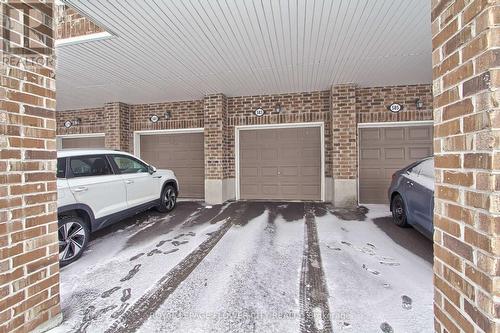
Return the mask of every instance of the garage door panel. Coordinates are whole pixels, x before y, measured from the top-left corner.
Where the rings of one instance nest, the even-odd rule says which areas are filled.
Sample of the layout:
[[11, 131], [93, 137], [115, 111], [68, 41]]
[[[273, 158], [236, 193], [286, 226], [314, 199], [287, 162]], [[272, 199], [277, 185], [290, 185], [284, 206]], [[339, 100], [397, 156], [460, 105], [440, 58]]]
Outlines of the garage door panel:
[[[360, 138], [365, 138], [369, 137], [374, 140], [361, 140], [359, 151], [359, 197], [360, 203], [388, 203], [387, 191], [391, 181], [393, 173], [405, 167], [415, 161], [432, 155], [433, 149], [433, 135], [432, 126], [428, 125], [421, 126], [406, 126], [386, 128], [360, 128], [359, 133]], [[384, 133], [380, 140], [375, 140], [376, 134], [377, 133]]]
[[273, 196], [279, 194], [279, 185], [277, 184], [264, 184], [266, 185], [261, 185], [262, 193], [265, 195], [269, 195]]
[[409, 154], [411, 159], [420, 159], [431, 156], [432, 154], [432, 148], [428, 147], [412, 147], [414, 148], [409, 148]]
[[385, 150], [384, 148], [384, 153], [385, 159], [389, 159], [404, 160], [405, 158], [405, 148], [386, 148]]
[[384, 139], [387, 140], [404, 140], [405, 138], [405, 129], [403, 128], [388, 128], [384, 129]]
[[180, 196], [186, 198], [195, 198], [200, 199], [204, 198], [204, 181], [205, 177], [204, 160], [204, 135], [201, 131], [200, 133], [177, 133], [165, 134], [141, 135], [140, 140], [140, 144], [141, 158], [158, 168], [171, 169], [177, 176], [181, 189]]
[[360, 158], [363, 160], [379, 160], [382, 154], [381, 149], [375, 148], [371, 149], [367, 148], [361, 150]]
[[381, 139], [381, 130], [377, 128], [373, 128], [375, 129], [367, 129], [363, 130], [360, 134], [360, 140], [361, 142], [366, 141], [371, 141], [369, 142], [378, 141]]
[[277, 149], [262, 149], [261, 152], [261, 159], [264, 161], [273, 161], [278, 160], [278, 154], [279, 154]]
[[408, 136], [410, 140], [427, 140], [432, 134], [432, 127], [428, 127], [430, 128], [408, 128]]
[[296, 166], [284, 166], [286, 167], [281, 167], [279, 173], [284, 177], [291, 176], [295, 176], [295, 177], [299, 175], [299, 168]]
[[89, 148], [105, 148], [105, 136], [98, 136], [96, 137], [71, 137], [61, 138], [61, 149], [68, 149]]
[[[310, 128], [288, 128], [245, 130], [240, 130], [240, 195], [241, 199], [284, 200], [321, 200], [321, 177], [320, 173], [321, 153], [320, 127]], [[244, 153], [250, 150], [259, 151], [250, 158], [248, 153]], [[248, 172], [249, 167], [256, 167], [257, 172]]]
[[257, 149], [245, 149], [240, 151], [240, 161], [247, 163], [250, 162], [255, 161], [257, 158], [258, 160], [259, 153]]

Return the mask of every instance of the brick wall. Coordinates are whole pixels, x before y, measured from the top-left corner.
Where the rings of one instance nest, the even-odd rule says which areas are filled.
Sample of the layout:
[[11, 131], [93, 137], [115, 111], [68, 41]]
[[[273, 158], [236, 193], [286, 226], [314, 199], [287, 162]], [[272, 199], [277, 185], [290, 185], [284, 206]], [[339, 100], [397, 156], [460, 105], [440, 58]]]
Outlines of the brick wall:
[[64, 6], [60, 9], [61, 11], [59, 19], [57, 23], [56, 32], [56, 38], [60, 39], [83, 36], [96, 33], [103, 32], [104, 30], [87, 18], [83, 16], [77, 12], [73, 9], [67, 6]]
[[434, 234], [435, 332], [499, 332], [500, 256], [499, 228], [500, 224], [499, 170], [500, 126], [499, 108], [500, 60], [499, 52], [500, 42], [500, 1], [486, 0], [462, 1], [434, 0], [432, 8], [433, 57], [435, 137], [434, 141], [436, 172]]
[[[57, 134], [60, 135], [74, 134], [91, 133], [105, 133], [107, 125], [104, 121], [105, 118], [104, 107], [99, 108], [94, 108], [74, 110], [57, 111]], [[71, 121], [78, 118], [81, 119], [81, 124], [79, 125], [68, 128], [64, 128], [64, 123], [69, 120]]]
[[[189, 128], [202, 128], [204, 112], [203, 107], [203, 100], [196, 100], [192, 101], [186, 101], [144, 104], [131, 105], [131, 124], [133, 131], [142, 130], [157, 130], [166, 129]], [[159, 116], [160, 120], [156, 123], [150, 123], [149, 118], [154, 115]], [[171, 119], [165, 120], [164, 116], [166, 112], [170, 112]]]
[[332, 112], [332, 170], [334, 178], [339, 179], [357, 179], [357, 148], [356, 101], [356, 87], [353, 85], [338, 85], [331, 88], [330, 100]]
[[225, 159], [226, 154], [224, 153], [227, 148], [224, 144], [227, 133], [227, 115], [228, 105], [226, 96], [221, 94], [212, 95], [206, 96], [204, 100], [204, 127], [205, 145], [204, 149], [205, 153], [205, 179], [210, 179], [217, 180], [224, 179], [224, 171], [227, 167], [227, 162]]
[[[55, 118], [55, 87], [53, 54], [52, 3], [26, 0], [2, 2], [2, 54], [0, 99], [0, 332], [29, 332], [42, 325], [56, 324], [60, 317], [59, 294], [59, 271], [58, 254], [56, 188], [55, 171], [56, 167]], [[23, 26], [30, 27], [30, 34], [37, 42], [21, 45], [14, 41], [23, 42]], [[41, 19], [46, 24], [38, 25], [33, 19]], [[23, 5], [27, 12], [20, 11], [18, 5]], [[23, 46], [24, 50], [14, 49]]]
[[[378, 87], [358, 88], [356, 91], [356, 109], [358, 114], [357, 119], [358, 123], [377, 122], [417, 121], [422, 120], [433, 120], [433, 106], [432, 85], [428, 84], [422, 84], [420, 85]], [[402, 104], [404, 108], [402, 112], [396, 113], [388, 112], [387, 106], [395, 102]], [[417, 109], [416, 104], [416, 99], [420, 99], [423, 103], [422, 109]]]

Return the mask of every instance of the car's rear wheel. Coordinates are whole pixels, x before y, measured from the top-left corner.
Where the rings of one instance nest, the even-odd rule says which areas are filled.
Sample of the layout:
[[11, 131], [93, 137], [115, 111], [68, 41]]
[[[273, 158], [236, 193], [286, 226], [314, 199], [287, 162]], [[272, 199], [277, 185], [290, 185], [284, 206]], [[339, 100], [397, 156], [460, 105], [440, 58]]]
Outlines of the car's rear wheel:
[[164, 212], [164, 213], [172, 211], [175, 207], [177, 198], [177, 193], [175, 189], [172, 185], [166, 185], [161, 193], [160, 204], [158, 207], [159, 212]]
[[88, 243], [90, 232], [87, 225], [82, 218], [75, 216], [67, 216], [60, 218], [59, 223], [58, 235], [59, 239], [59, 254], [60, 266], [65, 266], [77, 260], [83, 253]]
[[393, 220], [395, 224], [401, 227], [405, 227], [408, 226], [407, 219], [407, 213], [405, 205], [402, 197], [398, 194], [393, 197], [391, 204]]

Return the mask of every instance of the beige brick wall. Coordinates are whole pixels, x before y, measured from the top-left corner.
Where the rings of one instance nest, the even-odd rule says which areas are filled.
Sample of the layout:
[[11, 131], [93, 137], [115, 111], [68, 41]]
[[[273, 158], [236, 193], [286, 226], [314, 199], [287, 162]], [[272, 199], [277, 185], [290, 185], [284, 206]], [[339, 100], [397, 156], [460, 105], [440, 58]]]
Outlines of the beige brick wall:
[[[59, 319], [59, 273], [57, 227], [56, 182], [55, 177], [56, 155], [55, 87], [53, 53], [53, 31], [51, 26], [39, 26], [31, 24], [30, 17], [44, 18], [44, 22], [51, 22], [53, 15], [51, 2], [25, 1], [2, 2], [3, 23], [1, 41], [5, 51], [2, 55], [0, 100], [0, 332], [28, 332], [45, 323]], [[24, 45], [32, 54], [15, 49], [22, 36], [15, 34], [23, 32], [14, 27], [33, 26], [39, 35], [38, 46]], [[29, 11], [24, 17], [20, 5]], [[12, 27], [10, 38], [6, 27]], [[50, 55], [42, 57], [44, 50]], [[44, 46], [43, 50], [37, 49]]]
[[434, 259], [435, 287], [435, 332], [500, 332], [499, 316], [500, 274], [499, 248], [500, 218], [499, 176], [500, 162], [499, 108], [500, 60], [499, 56], [500, 38], [500, 2], [492, 0], [465, 1], [461, 0], [434, 0], [432, 13], [435, 138], [434, 143], [436, 165]]

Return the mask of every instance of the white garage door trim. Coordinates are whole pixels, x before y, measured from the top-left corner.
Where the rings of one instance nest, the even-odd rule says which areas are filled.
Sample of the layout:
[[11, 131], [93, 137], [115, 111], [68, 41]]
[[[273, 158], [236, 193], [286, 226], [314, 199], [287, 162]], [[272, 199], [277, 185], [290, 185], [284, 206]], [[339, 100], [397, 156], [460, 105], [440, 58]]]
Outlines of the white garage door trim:
[[57, 149], [62, 149], [62, 139], [67, 138], [87, 138], [92, 137], [90, 138], [97, 137], [105, 137], [105, 133], [85, 133], [83, 134], [70, 134], [60, 135], [56, 135], [56, 145]]
[[166, 134], [189, 133], [197, 133], [204, 132], [204, 128], [189, 128], [185, 129], [177, 129], [155, 130], [147, 130], [135, 131], [133, 132], [134, 138], [134, 155], [139, 158], [140, 158], [140, 137], [143, 135], [157, 135]]
[[394, 127], [399, 127], [422, 126], [427, 126], [435, 124], [433, 120], [424, 120], [422, 121], [411, 121], [389, 122], [382, 122], [360, 123], [357, 124], [357, 180], [358, 178], [357, 185], [357, 191], [358, 205], [361, 205], [360, 198], [360, 141], [359, 143], [360, 132], [359, 130], [363, 128], [371, 128]]
[[249, 125], [235, 126], [235, 186], [236, 200], [240, 200], [240, 131], [245, 130], [272, 129], [294, 128], [313, 127], [320, 127], [321, 159], [320, 163], [321, 167], [321, 201], [325, 201], [325, 155], [324, 132], [324, 122], [310, 122], [308, 123], [292, 123], [276, 124], [254, 125]]

